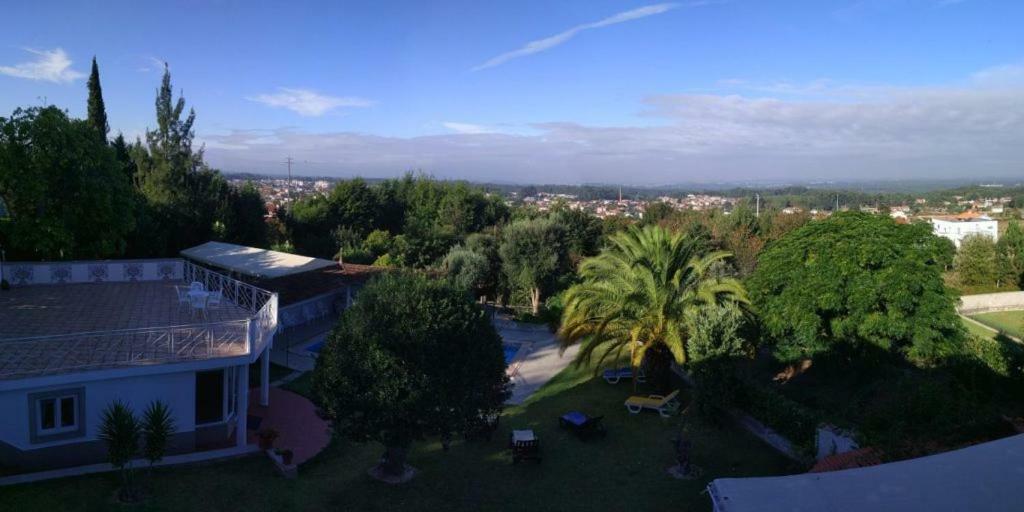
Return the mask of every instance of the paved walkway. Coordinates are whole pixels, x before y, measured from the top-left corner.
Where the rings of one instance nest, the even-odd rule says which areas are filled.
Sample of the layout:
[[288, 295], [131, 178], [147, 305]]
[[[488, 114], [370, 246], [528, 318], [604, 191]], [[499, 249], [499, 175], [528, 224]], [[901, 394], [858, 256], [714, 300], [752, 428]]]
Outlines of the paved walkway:
[[505, 342], [530, 344], [525, 356], [521, 356], [521, 361], [512, 380], [514, 384], [512, 395], [507, 404], [520, 404], [570, 363], [578, 352], [578, 346], [570, 347], [563, 356], [559, 354], [559, 344], [555, 335], [546, 326], [518, 323], [506, 320], [495, 320], [495, 326]]
[[316, 414], [315, 407], [309, 400], [295, 393], [271, 386], [270, 393], [270, 407], [259, 406], [259, 389], [250, 390], [249, 416], [261, 418], [259, 427], [249, 431], [249, 444], [258, 444], [257, 431], [270, 428], [275, 430], [280, 434], [274, 444], [275, 448], [293, 450], [293, 464], [300, 464], [310, 459], [326, 447], [330, 439], [330, 432], [328, 424]]

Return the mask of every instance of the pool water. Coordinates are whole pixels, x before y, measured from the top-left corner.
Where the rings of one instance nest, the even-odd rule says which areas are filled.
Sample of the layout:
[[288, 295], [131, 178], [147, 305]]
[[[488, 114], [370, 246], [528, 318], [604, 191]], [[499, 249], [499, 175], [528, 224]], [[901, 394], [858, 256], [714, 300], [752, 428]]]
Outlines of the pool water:
[[506, 365], [510, 365], [519, 351], [519, 346], [515, 345], [511, 345], [505, 344], [503, 347], [504, 358]]

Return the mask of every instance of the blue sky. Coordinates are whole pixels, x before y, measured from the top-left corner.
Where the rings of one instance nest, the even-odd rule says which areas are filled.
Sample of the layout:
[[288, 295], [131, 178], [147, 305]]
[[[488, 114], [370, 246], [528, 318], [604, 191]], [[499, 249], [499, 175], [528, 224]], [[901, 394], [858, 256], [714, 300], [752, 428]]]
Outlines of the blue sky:
[[153, 99], [163, 61], [169, 62], [175, 87], [197, 111], [197, 136], [206, 144], [208, 162], [226, 171], [282, 172], [288, 154], [299, 160], [296, 173], [390, 177], [415, 168], [441, 177], [501, 181], [655, 183], [809, 179], [998, 177], [1024, 174], [1024, 2], [983, 0], [770, 1], [590, 2], [296, 2], [254, 5], [247, 2], [21, 2], [3, 7], [5, 29], [0, 35], [0, 116], [19, 106], [52, 103], [84, 117], [88, 59], [98, 57], [111, 127], [134, 137], [153, 124]]

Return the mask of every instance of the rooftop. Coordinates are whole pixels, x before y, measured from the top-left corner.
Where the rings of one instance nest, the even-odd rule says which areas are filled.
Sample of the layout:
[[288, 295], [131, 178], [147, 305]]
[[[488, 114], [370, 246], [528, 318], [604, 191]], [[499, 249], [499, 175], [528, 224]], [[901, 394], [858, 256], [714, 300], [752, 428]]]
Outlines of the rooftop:
[[183, 361], [247, 354], [246, 322], [253, 314], [226, 301], [210, 310], [206, 319], [195, 318], [187, 307], [179, 306], [174, 286], [181, 285], [181, 281], [144, 281], [45, 285], [14, 287], [0, 295], [0, 379], [7, 379], [166, 361]]
[[718, 478], [708, 486], [716, 510], [720, 512], [758, 511], [762, 512], [828, 510], [838, 512], [871, 510], [876, 511], [993, 510], [1018, 510], [1024, 501], [1024, 488], [1018, 483], [1024, 471], [1024, 434], [1005, 438], [935, 455], [885, 464], [823, 473], [808, 473], [788, 476], [751, 478]]
[[271, 279], [339, 265], [334, 261], [269, 250], [212, 241], [181, 251], [183, 256], [200, 262], [251, 277]]

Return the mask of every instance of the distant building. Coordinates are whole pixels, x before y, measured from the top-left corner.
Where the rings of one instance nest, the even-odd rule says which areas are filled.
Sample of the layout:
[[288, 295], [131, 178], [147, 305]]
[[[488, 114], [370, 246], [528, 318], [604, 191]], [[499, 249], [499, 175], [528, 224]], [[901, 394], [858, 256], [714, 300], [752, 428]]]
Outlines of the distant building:
[[934, 234], [950, 239], [958, 249], [965, 237], [978, 234], [989, 236], [994, 241], [998, 241], [998, 222], [988, 217], [971, 211], [954, 216], [935, 217], [931, 219]]

